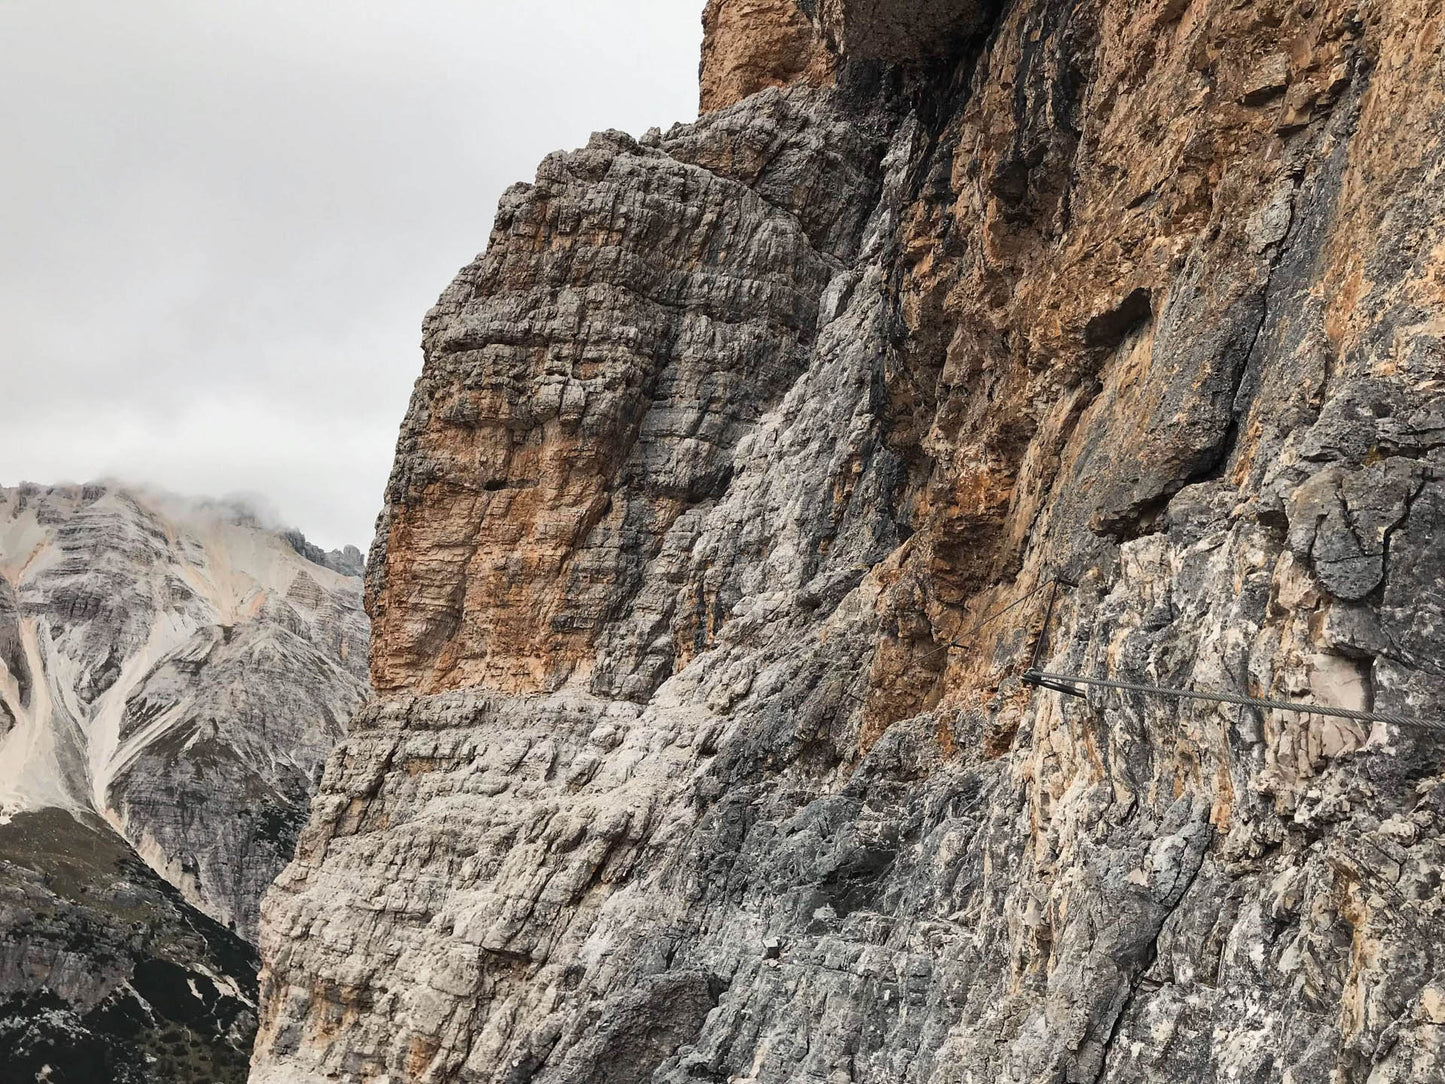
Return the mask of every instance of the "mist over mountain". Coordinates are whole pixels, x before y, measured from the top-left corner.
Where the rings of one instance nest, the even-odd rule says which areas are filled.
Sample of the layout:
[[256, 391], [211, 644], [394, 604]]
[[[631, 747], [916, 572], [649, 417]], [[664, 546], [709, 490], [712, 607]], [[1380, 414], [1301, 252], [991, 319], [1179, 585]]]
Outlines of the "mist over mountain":
[[[66, 1080], [92, 1056], [119, 1080], [148, 1080], [147, 1057], [164, 1058], [182, 1080], [205, 1068], [239, 1080], [255, 1025], [255, 940], [261, 895], [289, 858], [322, 760], [342, 734], [366, 687], [367, 623], [360, 604], [360, 551], [321, 552], [295, 530], [277, 530], [265, 511], [241, 500], [198, 500], [110, 483], [0, 489], [0, 823], [0, 950], [13, 964], [0, 972], [0, 1044]], [[176, 1028], [202, 1035], [200, 1053], [168, 1035]]]

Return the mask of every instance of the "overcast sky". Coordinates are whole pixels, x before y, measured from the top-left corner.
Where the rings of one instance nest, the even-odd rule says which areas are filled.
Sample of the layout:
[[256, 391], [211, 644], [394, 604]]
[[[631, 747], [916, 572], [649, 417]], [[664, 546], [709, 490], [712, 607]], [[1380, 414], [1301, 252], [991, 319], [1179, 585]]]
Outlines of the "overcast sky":
[[592, 130], [611, 127], [638, 133], [695, 116], [701, 0], [0, 0], [0, 485], [116, 476], [199, 496], [259, 493], [283, 518], [326, 546], [368, 545], [407, 398], [420, 368], [420, 319], [455, 272], [485, 246], [498, 196], [510, 182], [530, 179], [546, 152], [581, 145]]

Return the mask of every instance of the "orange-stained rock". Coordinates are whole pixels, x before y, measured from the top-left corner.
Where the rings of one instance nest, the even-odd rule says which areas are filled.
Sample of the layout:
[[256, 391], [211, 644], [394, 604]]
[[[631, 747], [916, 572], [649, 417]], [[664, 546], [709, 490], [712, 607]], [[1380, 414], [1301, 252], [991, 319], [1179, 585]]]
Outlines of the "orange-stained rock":
[[834, 61], [809, 18], [800, 8], [797, 0], [709, 0], [703, 17], [704, 39], [701, 68], [700, 108], [704, 113], [727, 107], [765, 88], [794, 84], [825, 85], [833, 79]]
[[[779, 95], [742, 114], [718, 114], [649, 146], [610, 132], [580, 151], [547, 159], [534, 183], [507, 195], [488, 252], [463, 272], [427, 318], [427, 365], [405, 424], [367, 598], [375, 623], [372, 675], [376, 689], [430, 692], [473, 685], [516, 694], [578, 684], [643, 699], [679, 664], [708, 645], [743, 589], [727, 571], [736, 555], [693, 564], [701, 511], [719, 502], [739, 472], [736, 445], [799, 379], [813, 347], [827, 285], [857, 252], [881, 158], [881, 133]], [[736, 544], [722, 523], [713, 546]]]

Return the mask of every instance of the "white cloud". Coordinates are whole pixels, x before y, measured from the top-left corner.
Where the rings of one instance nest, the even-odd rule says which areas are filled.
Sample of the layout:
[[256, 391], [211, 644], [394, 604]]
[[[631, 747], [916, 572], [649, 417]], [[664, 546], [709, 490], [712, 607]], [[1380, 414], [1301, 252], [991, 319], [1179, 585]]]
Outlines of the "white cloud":
[[0, 483], [62, 481], [116, 475], [195, 494], [257, 491], [320, 543], [367, 545], [391, 460], [395, 434], [419, 364], [421, 317], [457, 269], [485, 245], [498, 195], [553, 149], [581, 145], [592, 130], [614, 126], [636, 132], [693, 116], [701, 0], [492, 0], [141, 0], [0, 0], [0, 144], [7, 148], [0, 200]]

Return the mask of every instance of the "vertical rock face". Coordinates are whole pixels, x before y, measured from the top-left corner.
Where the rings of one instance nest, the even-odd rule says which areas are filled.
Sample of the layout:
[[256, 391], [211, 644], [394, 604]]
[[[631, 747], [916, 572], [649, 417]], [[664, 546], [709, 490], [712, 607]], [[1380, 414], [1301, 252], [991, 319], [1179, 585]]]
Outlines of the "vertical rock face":
[[[766, 551], [775, 523], [755, 522], [748, 538], [703, 538], [707, 510], [748, 488], [777, 489], [803, 480], [738, 478], [738, 445], [805, 375], [819, 330], [854, 261], [881, 181], [888, 118], [845, 119], [776, 92], [748, 109], [646, 146], [612, 132], [544, 163], [535, 185], [508, 193], [488, 252], [458, 278], [426, 320], [429, 365], [404, 424], [383, 532], [374, 551], [369, 603], [375, 626], [374, 683], [379, 690], [435, 691], [479, 685], [530, 694], [571, 684], [640, 702], [705, 643], [743, 593], [749, 557]], [[831, 498], [798, 492], [796, 515], [832, 517]], [[805, 571], [782, 561], [791, 580]]]
[[[1445, 249], [1445, 16], [1422, 0], [1229, 3], [1224, 0], [1021, 0], [1000, 6], [894, 5], [876, 46], [831, 29], [829, 5], [802, 13], [835, 50], [836, 86], [772, 88], [642, 144], [608, 133], [507, 195], [487, 255], [462, 274], [427, 320], [427, 363], [406, 420], [369, 580], [376, 701], [331, 758], [298, 853], [265, 905], [262, 1021], [253, 1081], [872, 1081], [1437, 1080], [1445, 1070], [1442, 738], [1432, 731], [1105, 691], [1074, 700], [1019, 683], [1035, 645], [1047, 670], [1445, 719], [1442, 275]], [[1044, 629], [1042, 598], [1008, 608], [1057, 574], [1067, 579]], [[943, 18], [979, 21], [929, 49]]]
[[704, 113], [727, 107], [767, 88], [791, 85], [829, 86], [834, 79], [840, 58], [897, 62], [943, 59], [965, 47], [969, 40], [987, 28], [997, 9], [996, 0], [708, 0], [703, 17], [704, 33], [700, 102]]
[[816, 0], [815, 9], [819, 25], [834, 50], [852, 59], [869, 59], [899, 62], [945, 57], [972, 36], [985, 29], [1001, 5], [995, 0]]

